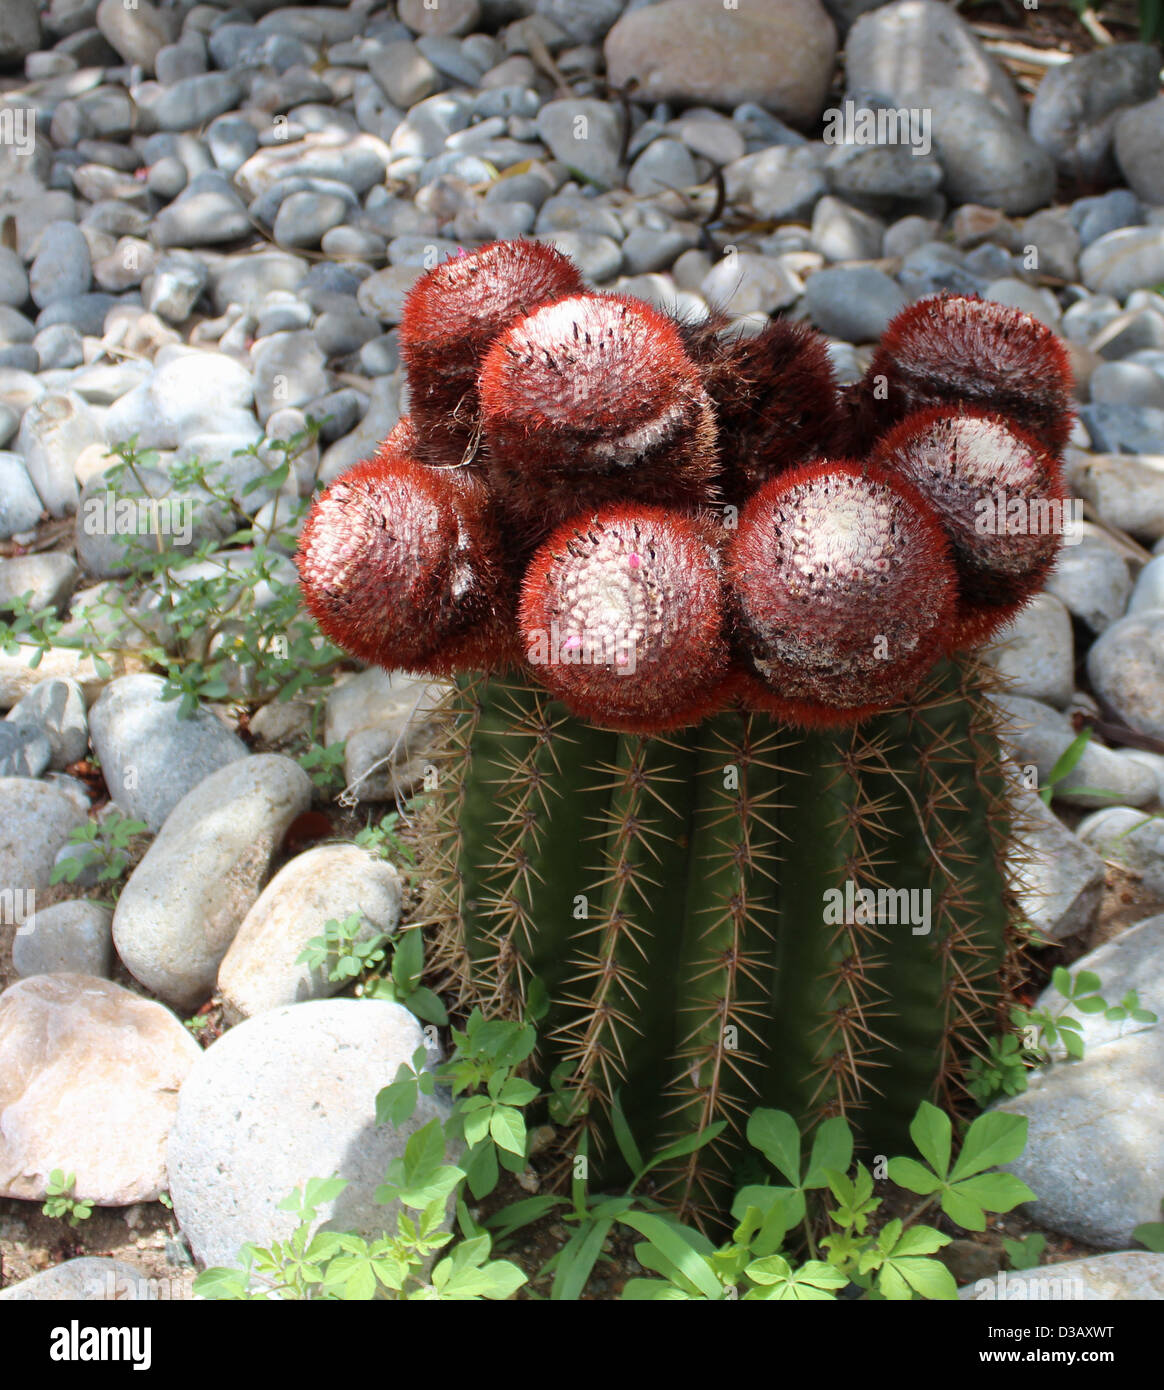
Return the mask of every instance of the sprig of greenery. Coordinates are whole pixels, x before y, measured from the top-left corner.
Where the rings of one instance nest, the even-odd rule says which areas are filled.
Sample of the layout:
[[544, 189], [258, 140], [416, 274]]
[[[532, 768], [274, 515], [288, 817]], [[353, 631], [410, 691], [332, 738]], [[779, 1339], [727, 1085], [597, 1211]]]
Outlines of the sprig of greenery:
[[76, 1182], [76, 1174], [59, 1169], [52, 1169], [46, 1184], [46, 1200], [42, 1207], [42, 1213], [49, 1218], [67, 1218], [70, 1226], [75, 1228], [92, 1215], [93, 1201], [78, 1199], [72, 1195]]
[[96, 882], [115, 884], [127, 873], [130, 863], [129, 843], [136, 837], [149, 831], [144, 821], [124, 817], [117, 810], [108, 810], [99, 820], [92, 820], [70, 832], [67, 843], [84, 847], [83, 854], [67, 856], [53, 868], [50, 878], [51, 886], [63, 882], [73, 883], [88, 869], [98, 867]]
[[1020, 1094], [1027, 1089], [1029, 1070], [1051, 1063], [1053, 1047], [1062, 1046], [1068, 1058], [1078, 1060], [1084, 1056], [1083, 1023], [1073, 1013], [1102, 1014], [1108, 1021], [1121, 1023], [1132, 1022], [1146, 1026], [1159, 1022], [1156, 1013], [1141, 1007], [1137, 991], [1129, 990], [1117, 1004], [1109, 1004], [1101, 994], [1102, 982], [1095, 972], [1084, 970], [1073, 976], [1065, 967], [1057, 967], [1052, 974], [1052, 984], [1065, 1001], [1059, 1009], [1046, 1006], [1034, 1009], [1016, 1006], [1009, 1011], [1014, 1031], [991, 1039], [988, 1057], [973, 1057], [967, 1071], [967, 1091], [984, 1106], [1001, 1097]]

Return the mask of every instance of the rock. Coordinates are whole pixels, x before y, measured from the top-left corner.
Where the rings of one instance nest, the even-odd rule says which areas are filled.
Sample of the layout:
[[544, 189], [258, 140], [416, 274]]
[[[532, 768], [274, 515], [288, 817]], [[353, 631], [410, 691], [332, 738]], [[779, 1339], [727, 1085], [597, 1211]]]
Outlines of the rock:
[[801, 287], [799, 281], [777, 260], [746, 253], [724, 256], [707, 274], [700, 285], [700, 293], [714, 306], [732, 315], [760, 312], [766, 314], [795, 302]]
[[153, 72], [157, 55], [170, 37], [169, 28], [162, 16], [148, 0], [134, 0], [133, 6], [127, 6], [124, 0], [101, 0], [96, 12], [96, 24], [101, 34], [127, 65], [139, 65], [147, 72]]
[[1125, 617], [1108, 628], [1097, 640], [1088, 654], [1088, 671], [1096, 696], [1110, 707], [1130, 728], [1158, 739], [1164, 737], [1164, 610], [1152, 609]]
[[987, 657], [1009, 683], [1009, 693], [1040, 699], [1061, 708], [1069, 704], [1073, 691], [1073, 639], [1069, 613], [1060, 600], [1047, 593], [1039, 593], [999, 634], [993, 647], [987, 649]]
[[83, 337], [71, 324], [52, 325], [37, 333], [32, 343], [37, 354], [41, 370], [66, 369], [80, 366], [84, 361]]
[[55, 857], [73, 830], [85, 824], [87, 818], [71, 798], [58, 788], [22, 777], [0, 777], [0, 806], [4, 807], [0, 821], [0, 893], [22, 893], [48, 887]]
[[88, 726], [84, 697], [79, 685], [73, 680], [49, 679], [40, 681], [9, 711], [6, 720], [14, 725], [32, 728], [46, 736], [50, 749], [50, 766], [60, 770], [84, 757], [88, 747]]
[[[1164, 1101], [1157, 1082], [1164, 1059], [1164, 1030], [1145, 1029], [1088, 1049], [1080, 1061], [1057, 1063], [1032, 1077], [1028, 1091], [995, 1107], [1005, 1113], [1026, 1115], [1030, 1123], [1026, 1149], [1017, 1161], [1003, 1166], [1033, 1187], [1039, 1200], [1030, 1205], [1030, 1214], [1040, 1225], [1104, 1250], [1129, 1247], [1136, 1225], [1159, 1219], [1160, 1191], [1164, 1189], [1164, 1154], [1158, 1141], [1164, 1121]], [[1158, 938], [1158, 927], [1149, 934]]]
[[18, 308], [24, 304], [29, 297], [29, 289], [27, 273], [20, 257], [12, 250], [7, 247], [0, 247], [0, 303]]
[[1021, 1271], [1005, 1270], [959, 1289], [959, 1296], [963, 1299], [1021, 1301], [1091, 1301], [1164, 1300], [1164, 1255], [1134, 1250], [1055, 1263]]
[[279, 1208], [285, 1197], [309, 1177], [336, 1174], [349, 1182], [337, 1201], [321, 1206], [324, 1227], [376, 1238], [396, 1230], [396, 1206], [378, 1206], [373, 1199], [391, 1159], [402, 1154], [407, 1137], [430, 1120], [447, 1116], [447, 1102], [420, 1095], [414, 1116], [402, 1127], [375, 1124], [375, 1097], [426, 1042], [417, 1021], [399, 1005], [381, 1000], [318, 1000], [272, 1010], [234, 1027], [202, 1054], [182, 1089], [168, 1151], [168, 1168], [175, 1213], [197, 1259], [206, 1266], [234, 1265], [243, 1242], [270, 1243], [290, 1237], [298, 1219]]
[[1045, 939], [1056, 941], [1088, 931], [1098, 918], [1104, 884], [1104, 865], [1094, 851], [1080, 842], [1034, 792], [1023, 791], [1016, 798], [1016, 810], [1023, 818], [1020, 830], [1023, 847], [1012, 856], [1019, 880], [1018, 905], [1024, 919]]
[[880, 219], [851, 207], [839, 198], [826, 196], [817, 203], [813, 216], [812, 231], [812, 246], [830, 261], [862, 260], [875, 259], [881, 254], [885, 225]]
[[1076, 200], [1071, 207], [1071, 217], [1078, 230], [1081, 246], [1085, 247], [1110, 231], [1144, 223], [1143, 210], [1137, 197], [1129, 189], [1113, 189], [1104, 195]]
[[1126, 560], [1103, 536], [1101, 532], [1085, 523], [1078, 544], [1065, 544], [1060, 551], [1054, 568], [1047, 579], [1046, 588], [1095, 633], [1101, 632], [1122, 616], [1127, 608], [1132, 588]]
[[943, 180], [943, 170], [937, 159], [919, 148], [905, 145], [874, 145], [842, 144], [835, 147], [828, 158], [826, 167], [831, 188], [843, 197], [870, 200], [879, 207], [892, 199], [920, 199], [936, 193]]
[[1106, 233], [1085, 248], [1079, 257], [1079, 274], [1085, 286], [1094, 293], [1109, 294], [1122, 302], [1136, 289], [1152, 287], [1164, 281], [1164, 226], [1128, 227]]
[[33, 610], [48, 608], [58, 612], [67, 601], [77, 583], [78, 569], [72, 557], [63, 552], [49, 551], [0, 560], [0, 610], [11, 607], [14, 599], [24, 595]]
[[1072, 485], [1078, 494], [1093, 505], [1101, 519], [1111, 525], [1151, 540], [1164, 537], [1164, 455], [1138, 458], [1118, 455], [1108, 456], [1084, 455], [1079, 466], [1073, 470]]
[[160, 256], [142, 286], [143, 301], [148, 309], [168, 322], [176, 324], [184, 323], [192, 312], [207, 284], [208, 272], [205, 262], [194, 254], [179, 251]]
[[1141, 364], [1127, 361], [1100, 362], [1092, 372], [1088, 384], [1091, 401], [1104, 404], [1148, 406], [1158, 410], [1164, 407], [1164, 376]]
[[406, 795], [423, 779], [433, 749], [439, 739], [444, 715], [441, 706], [447, 685], [372, 668], [334, 687], [328, 697], [325, 715], [325, 744], [346, 742], [346, 774], [349, 784], [357, 783], [377, 761], [395, 748], [392, 764], [377, 770], [367, 781], [353, 788], [363, 800], [393, 799], [395, 785]]
[[747, 152], [745, 138], [735, 124], [723, 115], [708, 108], [691, 108], [667, 124], [666, 131], [682, 141], [692, 152], [709, 160], [716, 165], [722, 166], [744, 156]]
[[8, 539], [17, 534], [31, 530], [35, 527], [43, 509], [43, 504], [21, 457], [14, 453], [0, 451], [0, 539]]
[[[1155, 775], [1143, 766], [1129, 761], [1091, 738], [1074, 769], [1054, 785], [1055, 800], [1079, 806], [1107, 806], [1115, 802], [1131, 805], [1144, 805], [1155, 800], [1157, 791]], [[1000, 695], [994, 701], [1007, 712], [1011, 731], [1006, 735], [1016, 762], [1026, 770], [1037, 769], [1038, 785], [1046, 786], [1057, 761], [1073, 743], [1077, 735], [1067, 715], [1025, 697]]]
[[108, 978], [112, 968], [113, 958], [111, 927], [113, 915], [105, 905], [85, 899], [76, 899], [41, 908], [13, 939], [13, 967], [17, 975], [26, 978], [37, 975], [67, 973]]
[[922, 105], [937, 92], [967, 92], [987, 98], [1003, 117], [1016, 124], [1023, 120], [1023, 107], [1011, 80], [985, 51], [966, 23], [952, 9], [936, 0], [898, 0], [859, 17], [848, 34], [845, 47], [847, 89], [851, 92], [877, 92], [898, 106]]
[[1120, 864], [1139, 877], [1145, 888], [1156, 895], [1164, 895], [1164, 828], [1159, 819], [1127, 806], [1111, 806], [1085, 817], [1078, 827], [1078, 838], [1104, 860]]
[[[76, 648], [53, 646], [43, 649], [21, 645], [11, 654], [0, 649], [0, 709], [9, 708], [25, 696], [37, 683], [50, 678], [73, 679], [80, 685], [87, 700], [95, 699], [108, 681], [110, 670], [114, 676], [142, 670], [142, 661], [137, 653], [125, 650], [114, 652], [107, 658], [108, 668], [99, 671], [92, 657], [82, 655]], [[31, 663], [36, 656], [40, 658], [35, 667]]]
[[727, 7], [698, 0], [664, 0], [658, 4], [626, 12], [609, 31], [604, 44], [608, 81], [617, 88], [636, 81], [638, 99], [729, 107], [754, 102], [781, 118], [798, 125], [810, 125], [821, 112], [832, 76], [836, 54], [836, 29], [817, 0], [785, 0], [781, 5]]
[[1136, 405], [1103, 403], [1083, 406], [1079, 411], [1080, 418], [1090, 437], [1092, 447], [1107, 453], [1121, 452], [1136, 455], [1146, 454], [1164, 446], [1164, 409]]
[[[953, 199], [998, 208], [1010, 214], [1032, 212], [1051, 201], [1055, 186], [1055, 161], [1025, 133], [1023, 129], [984, 96], [972, 91], [934, 90], [925, 95], [932, 112], [932, 142], [945, 176], [944, 191]], [[931, 0], [898, 0], [905, 4], [929, 4]]]
[[181, 80], [166, 88], [158, 88], [147, 108], [160, 131], [190, 131], [205, 125], [215, 117], [238, 107], [243, 95], [242, 83], [235, 74], [222, 72], [209, 72]]
[[153, 220], [153, 234], [157, 245], [164, 248], [177, 247], [210, 246], [237, 240], [251, 233], [253, 229], [247, 210], [241, 199], [227, 186], [198, 187], [191, 185]]
[[369, 69], [392, 103], [402, 109], [408, 109], [437, 91], [444, 85], [440, 72], [410, 39], [402, 39], [378, 46], [378, 50], [369, 60]]
[[125, 966], [150, 990], [178, 1007], [197, 1007], [212, 993], [219, 965], [247, 912], [258, 896], [269, 869], [270, 860], [292, 821], [310, 806], [311, 781], [293, 760], [274, 754], [258, 754], [230, 763], [199, 782], [171, 811], [164, 826], [132, 874], [121, 895], [114, 915], [114, 940]]
[[112, 681], [89, 713], [93, 747], [99, 758], [111, 796], [129, 818], [144, 820], [152, 832], [160, 831], [170, 813], [186, 795], [213, 773], [248, 755], [247, 747], [215, 715], [200, 707], [188, 718], [180, 717], [178, 700], [162, 700], [163, 678], [140, 673]]
[[547, 145], [555, 157], [585, 180], [607, 189], [620, 182], [620, 155], [622, 143], [622, 117], [617, 108], [608, 103], [591, 99], [565, 99], [546, 103], [538, 113], [536, 125], [538, 137]]
[[687, 189], [696, 185], [699, 180], [694, 160], [689, 150], [682, 142], [664, 137], [651, 142], [635, 161], [627, 177], [627, 188], [638, 197], [646, 197], [670, 189]]
[[160, 416], [182, 435], [204, 428], [222, 417], [223, 411], [246, 410], [252, 404], [254, 393], [250, 372], [242, 364], [223, 353], [175, 347], [164, 349], [155, 360], [155, 369], [149, 388], [151, 398]]
[[797, 146], [777, 146], [735, 162], [723, 171], [730, 201], [745, 197], [761, 220], [778, 222], [810, 220], [816, 203], [827, 191], [828, 185], [823, 166], [823, 146], [807, 145]]
[[908, 304], [908, 299], [893, 279], [875, 267], [833, 267], [818, 271], [807, 280], [804, 302], [810, 320], [826, 334], [854, 343], [868, 343], [878, 340], [891, 319]]
[[1155, 48], [1147, 48], [1151, 57], [1145, 66], [1150, 70], [1143, 103], [1119, 115], [1114, 128], [1114, 150], [1119, 167], [1131, 188], [1144, 203], [1157, 206], [1164, 202], [1164, 96], [1149, 100], [1156, 92], [1159, 61]]
[[1141, 569], [1134, 585], [1127, 608], [1129, 614], [1140, 613], [1150, 609], [1164, 608], [1164, 556], [1156, 556]]
[[[234, 177], [234, 184], [249, 201], [257, 198], [279, 181], [295, 177], [331, 180], [343, 185], [359, 196], [384, 182], [386, 169], [392, 161], [392, 151], [383, 141], [364, 133], [353, 135], [332, 130], [307, 133], [302, 140], [260, 149], [240, 167]], [[280, 288], [295, 288], [292, 284]]]
[[536, 0], [536, 13], [554, 21], [561, 30], [578, 44], [593, 44], [602, 40], [627, 6], [628, 0]]
[[0, 19], [0, 64], [7, 66], [18, 62], [37, 50], [41, 43], [41, 24], [37, 0], [6, 0]]
[[300, 192], [290, 194], [280, 205], [273, 227], [273, 237], [277, 244], [294, 248], [317, 248], [325, 233], [345, 221], [349, 207], [345, 199], [335, 194]]
[[366, 413], [356, 427], [328, 447], [322, 456], [319, 477], [327, 486], [341, 473], [372, 454], [399, 419], [399, 386], [395, 377], [383, 376], [372, 382]]
[[0, 777], [9, 778], [14, 777], [37, 778], [48, 768], [51, 757], [51, 748], [46, 736], [34, 729], [24, 726], [11, 725], [6, 722], [0, 725]]
[[1030, 108], [1029, 127], [1032, 139], [1054, 157], [1062, 174], [1082, 184], [1108, 183], [1115, 172], [1112, 161], [1112, 137], [1117, 118], [1123, 109], [1148, 101], [1157, 93], [1160, 62], [1157, 51], [1146, 43], [1115, 44], [1076, 57], [1066, 64], [1049, 68], [1038, 87]]
[[415, 34], [436, 36], [463, 35], [473, 32], [477, 28], [481, 13], [479, 0], [441, 0], [436, 4], [426, 4], [424, 0], [399, 0], [397, 7], [398, 18]]
[[416, 280], [424, 273], [422, 268], [413, 266], [389, 266], [384, 269], [374, 273], [362, 282], [357, 293], [357, 304], [364, 315], [391, 324], [399, 324], [402, 314], [404, 301]]
[[37, 255], [29, 270], [30, 296], [38, 308], [44, 308], [53, 303], [86, 293], [90, 287], [92, 271], [89, 247], [83, 232], [74, 222], [63, 221], [53, 223], [40, 238]]
[[377, 859], [355, 845], [330, 844], [311, 849], [295, 857], [276, 874], [246, 916], [219, 970], [218, 986], [228, 1018], [232, 1023], [277, 1007], [336, 994], [343, 984], [330, 982], [326, 967], [311, 969], [297, 959], [312, 939], [323, 935], [327, 920], [342, 921], [354, 914], [361, 918], [358, 939], [365, 940], [394, 933], [399, 924], [402, 892], [401, 878], [391, 863]]
[[538, 239], [555, 247], [575, 263], [588, 281], [597, 284], [603, 284], [614, 278], [622, 268], [623, 258], [620, 244], [608, 236], [582, 231], [576, 232], [564, 230], [542, 235]]
[[46, 508], [55, 517], [62, 517], [75, 511], [78, 497], [78, 487], [73, 471], [74, 460], [83, 449], [103, 439], [101, 427], [91, 407], [74, 392], [55, 392], [44, 395], [24, 412], [14, 452], [23, 457], [29, 476]]
[[272, 412], [283, 407], [302, 406], [328, 391], [330, 384], [325, 368], [326, 360], [310, 330], [275, 333], [255, 346], [252, 359], [256, 408], [260, 419], [265, 421]]
[[76, 1177], [74, 1196], [106, 1207], [154, 1200], [166, 1189], [165, 1146], [182, 1082], [201, 1053], [197, 1043], [168, 1010], [111, 982], [77, 974], [52, 974], [19, 981], [0, 995], [0, 1195], [41, 1202], [51, 1170], [65, 1165]]
[[146, 1277], [134, 1266], [118, 1259], [99, 1257], [79, 1257], [53, 1267], [0, 1290], [0, 1301], [131, 1301], [154, 1300], [157, 1281]]

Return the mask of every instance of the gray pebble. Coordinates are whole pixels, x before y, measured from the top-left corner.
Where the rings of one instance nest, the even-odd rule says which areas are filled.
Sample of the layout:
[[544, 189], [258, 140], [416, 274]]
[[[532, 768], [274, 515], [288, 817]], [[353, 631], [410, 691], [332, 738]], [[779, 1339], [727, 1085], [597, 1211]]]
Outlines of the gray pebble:
[[1054, 157], [1062, 174], [1083, 184], [1106, 183], [1115, 172], [1112, 160], [1112, 138], [1116, 117], [1122, 109], [1149, 100], [1158, 91], [1159, 55], [1149, 44], [1127, 43], [1111, 45], [1076, 57], [1066, 64], [1049, 68], [1040, 83], [1030, 107], [1029, 126], [1031, 137]]
[[15, 453], [0, 451], [0, 539], [9, 539], [15, 535], [32, 530], [36, 525], [44, 507], [21, 456]]
[[828, 335], [853, 343], [873, 342], [880, 338], [890, 320], [909, 303], [898, 284], [882, 271], [869, 267], [837, 267], [820, 270], [807, 280], [804, 299], [805, 307], [812, 322]]
[[88, 244], [81, 230], [72, 222], [57, 222], [50, 226], [40, 239], [38, 253], [29, 271], [30, 296], [39, 309], [56, 302], [84, 294], [91, 284], [91, 262]]
[[50, 747], [50, 767], [60, 770], [84, 757], [88, 747], [88, 724], [83, 692], [75, 681], [51, 678], [35, 685], [8, 713], [5, 719], [15, 725], [28, 725], [47, 737]]
[[[1074, 689], [1073, 668], [1074, 658], [1072, 629], [1068, 610], [1058, 598], [1046, 592], [1037, 595], [1000, 633], [986, 653], [990, 662], [1009, 680], [1012, 693], [1036, 699], [1063, 709], [1069, 703]], [[1116, 624], [1107, 631], [1113, 632], [1120, 624]]]
[[104, 978], [110, 977], [113, 963], [112, 912], [102, 904], [86, 899], [78, 899], [50, 905], [37, 911], [29, 929], [17, 933], [13, 941], [13, 969], [23, 979], [41, 974], [68, 973]]
[[32, 727], [0, 721], [0, 777], [38, 778], [48, 767], [51, 759], [51, 749], [48, 738], [38, 730]]
[[1141, 405], [1100, 403], [1080, 406], [1079, 415], [1091, 438], [1093, 447], [1104, 453], [1126, 453], [1135, 455], [1164, 453], [1164, 409]]
[[1124, 227], [1107, 233], [1085, 248], [1079, 258], [1080, 278], [1089, 290], [1124, 300], [1135, 290], [1164, 282], [1164, 226]]
[[[1164, 99], [1158, 96], [1121, 114], [1115, 124], [1115, 153], [1119, 166], [1131, 188], [1143, 202], [1156, 206], [1164, 203]], [[1159, 56], [1154, 48], [1149, 48], [1153, 60], [1150, 64], [1150, 77], [1145, 96], [1153, 95], [1157, 87]]]
[[1149, 609], [1129, 615], [1106, 629], [1089, 651], [1087, 666], [1092, 686], [1098, 698], [1105, 703], [1132, 729], [1159, 739], [1164, 737], [1164, 610]]

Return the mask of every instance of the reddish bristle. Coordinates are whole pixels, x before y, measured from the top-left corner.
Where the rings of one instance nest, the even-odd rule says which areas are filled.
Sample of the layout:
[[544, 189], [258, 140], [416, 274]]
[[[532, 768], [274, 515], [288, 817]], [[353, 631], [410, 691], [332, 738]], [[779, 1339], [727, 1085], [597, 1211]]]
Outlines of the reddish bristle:
[[460, 471], [432, 469], [382, 445], [377, 455], [342, 474], [316, 502], [303, 528], [297, 560], [305, 604], [327, 636], [360, 659], [390, 668], [444, 674], [468, 664], [503, 665], [511, 647], [499, 590], [498, 567], [481, 484]]
[[1067, 350], [1054, 333], [1032, 316], [1000, 304], [971, 297], [947, 296], [923, 300], [898, 314], [886, 330], [864, 380], [862, 394], [867, 424], [880, 432], [916, 409], [947, 404], [967, 404], [1007, 416], [1057, 454], [1065, 445], [1072, 426], [1072, 378]]
[[1066, 495], [1057, 460], [1033, 437], [997, 415], [973, 409], [935, 408], [911, 415], [881, 441], [873, 457], [888, 473], [911, 482], [933, 507], [950, 540], [959, 577], [960, 601], [959, 644], [980, 640], [1009, 620], [1042, 585], [1055, 561], [1061, 541]]
[[470, 254], [448, 260], [420, 277], [405, 299], [399, 333], [402, 358], [408, 374], [410, 407], [417, 432], [419, 457], [430, 464], [459, 464], [471, 451], [477, 420], [476, 377], [492, 340], [517, 317], [545, 302], [584, 289], [580, 273], [571, 261], [554, 248], [534, 241], [493, 242]]
[[777, 319], [756, 336], [722, 338], [713, 319], [710, 328], [689, 327], [684, 334], [690, 353], [703, 370], [704, 382], [715, 409], [724, 499], [738, 504], [770, 478], [818, 456], [830, 447], [836, 427], [838, 396], [833, 368], [824, 338], [806, 324]]
[[742, 640], [770, 697], [763, 705], [794, 723], [851, 722], [906, 695], [940, 655], [954, 616], [957, 588], [948, 542], [935, 516], [916, 490], [874, 468], [847, 461], [823, 461], [804, 466], [767, 483], [746, 505], [729, 549], [727, 572], [738, 605]]
[[715, 498], [714, 417], [697, 368], [686, 355], [675, 323], [643, 302], [628, 297], [585, 295], [554, 301], [514, 324], [496, 340], [482, 368], [479, 384], [483, 430], [488, 449], [490, 481], [513, 523], [541, 535], [571, 514], [610, 502], [635, 500], [692, 506]]
[[709, 522], [656, 507], [617, 504], [576, 518], [560, 526], [532, 556], [523, 587], [518, 616], [526, 657], [533, 675], [577, 714], [599, 725], [650, 733], [695, 722], [722, 705], [727, 697], [728, 653], [723, 633], [723, 596]]

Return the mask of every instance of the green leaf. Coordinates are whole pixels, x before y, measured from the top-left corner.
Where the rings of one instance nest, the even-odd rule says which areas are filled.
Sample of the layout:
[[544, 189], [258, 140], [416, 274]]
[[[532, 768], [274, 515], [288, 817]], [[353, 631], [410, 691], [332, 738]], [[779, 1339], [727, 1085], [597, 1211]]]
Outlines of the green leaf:
[[920, 1195], [927, 1196], [939, 1190], [943, 1185], [943, 1180], [914, 1160], [907, 1157], [895, 1157], [890, 1159], [887, 1168], [890, 1179], [896, 1184]]
[[498, 1105], [490, 1115], [489, 1128], [490, 1135], [500, 1148], [523, 1158], [525, 1154], [526, 1140], [526, 1130], [524, 1120], [520, 1112], [513, 1107]]
[[1012, 1174], [999, 1172], [979, 1175], [959, 1182], [955, 1187], [959, 1193], [982, 1206], [985, 1210], [997, 1213], [1009, 1212], [1023, 1202], [1037, 1200], [1036, 1195], [1025, 1183]]
[[966, 1135], [960, 1155], [950, 1177], [952, 1182], [1017, 1158], [1025, 1147], [1029, 1124], [1027, 1117], [994, 1111], [980, 1116], [971, 1125]]
[[718, 1300], [723, 1297], [723, 1287], [704, 1259], [686, 1238], [685, 1230], [652, 1213], [632, 1212], [618, 1218], [620, 1222], [639, 1232], [663, 1255], [704, 1298]]
[[922, 1101], [909, 1128], [910, 1135], [916, 1147], [939, 1177], [945, 1178], [949, 1170], [952, 1135], [951, 1120], [937, 1107], [926, 1101]]
[[602, 1249], [603, 1244], [613, 1224], [610, 1218], [589, 1223], [585, 1223], [561, 1250], [550, 1297], [555, 1301], [578, 1301]]
[[807, 1173], [802, 1186], [811, 1189], [824, 1188], [828, 1183], [827, 1170], [846, 1172], [851, 1164], [854, 1140], [850, 1124], [844, 1117], [838, 1116], [827, 1119], [819, 1126], [814, 1137]]
[[952, 1300], [957, 1298], [957, 1287], [955, 1279], [947, 1267], [939, 1261], [921, 1258], [899, 1258], [895, 1256], [890, 1266], [912, 1289], [925, 1298], [937, 1300]]
[[621, 1103], [620, 1093], [616, 1091], [611, 1100], [611, 1117], [613, 1134], [621, 1155], [632, 1174], [636, 1175], [636, 1182], [632, 1182], [632, 1187], [637, 1184], [637, 1176], [643, 1171], [644, 1161], [641, 1151], [634, 1138]]
[[760, 1151], [777, 1170], [795, 1187], [800, 1185], [800, 1152], [801, 1142], [799, 1129], [793, 1117], [785, 1112], [758, 1107], [749, 1118], [746, 1131], [747, 1141]]

